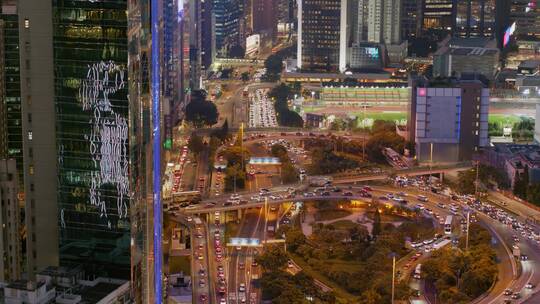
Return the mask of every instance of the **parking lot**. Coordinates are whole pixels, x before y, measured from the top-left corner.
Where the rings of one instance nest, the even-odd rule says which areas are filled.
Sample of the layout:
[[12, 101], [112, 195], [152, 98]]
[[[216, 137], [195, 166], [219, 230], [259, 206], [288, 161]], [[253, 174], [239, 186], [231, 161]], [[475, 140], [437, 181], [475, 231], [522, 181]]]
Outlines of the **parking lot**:
[[268, 89], [258, 89], [251, 93], [250, 96], [249, 120], [248, 127], [276, 127], [278, 126], [273, 102], [267, 97]]

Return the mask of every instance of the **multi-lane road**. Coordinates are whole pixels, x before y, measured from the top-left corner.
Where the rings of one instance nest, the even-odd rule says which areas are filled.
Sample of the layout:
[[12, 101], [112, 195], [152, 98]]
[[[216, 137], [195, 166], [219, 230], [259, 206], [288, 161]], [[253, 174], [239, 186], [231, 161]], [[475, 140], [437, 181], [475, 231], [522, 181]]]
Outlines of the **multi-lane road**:
[[[531, 283], [537, 287], [540, 283], [540, 250], [537, 244], [520, 234], [506, 224], [501, 223], [501, 219], [494, 219], [481, 209], [477, 213], [481, 224], [489, 229], [493, 236], [493, 245], [498, 255], [499, 275], [497, 282], [489, 293], [473, 303], [488, 304], [500, 303], [507, 298], [504, 294], [505, 289], [509, 288], [514, 292], [520, 292], [521, 298], [511, 303], [534, 303], [535, 298], [529, 298], [538, 289], [527, 289], [526, 284]], [[247, 303], [251, 300], [254, 293], [250, 281], [253, 270], [249, 268], [253, 259], [252, 255], [255, 249], [241, 248], [229, 248], [225, 264], [228, 282], [226, 299], [231, 303], [241, 302], [245, 295]], [[268, 219], [264, 219], [264, 202], [257, 202], [256, 205], [251, 205], [242, 219], [237, 236], [263, 239], [266, 229]], [[357, 195], [356, 186], [344, 186], [342, 192], [328, 195], [303, 195], [292, 198], [286, 198], [289, 189], [282, 187], [270, 192], [267, 196], [274, 196], [279, 198], [273, 204], [279, 206], [282, 202], [293, 201], [325, 199], [360, 199], [364, 197]], [[413, 205], [416, 201], [415, 197], [421, 193], [429, 198], [425, 205], [443, 216], [449, 213], [448, 209], [439, 207], [435, 202], [442, 202], [447, 205], [453, 202], [449, 197], [427, 192], [420, 192], [415, 188], [400, 189], [407, 192]], [[517, 239], [522, 254], [528, 256], [528, 260], [515, 260], [512, 256], [512, 246]], [[375, 187], [375, 196], [387, 192], [397, 192], [396, 188], [391, 187], [381, 188]], [[473, 208], [461, 202], [461, 218], [466, 210], [472, 210]], [[525, 218], [509, 214], [509, 216], [524, 222]], [[304, 188], [302, 193], [311, 193], [310, 188]], [[353, 192], [352, 196], [345, 196], [344, 192]], [[198, 210], [198, 212], [209, 212], [210, 210]], [[214, 261], [210, 256], [209, 260]], [[212, 212], [216, 212], [211, 208]]]

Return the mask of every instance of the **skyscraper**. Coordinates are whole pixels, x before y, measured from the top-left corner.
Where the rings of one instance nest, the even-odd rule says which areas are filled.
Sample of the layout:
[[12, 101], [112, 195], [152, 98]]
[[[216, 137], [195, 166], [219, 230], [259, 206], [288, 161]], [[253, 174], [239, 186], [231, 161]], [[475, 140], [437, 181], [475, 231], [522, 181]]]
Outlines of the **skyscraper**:
[[437, 31], [443, 33], [451, 33], [455, 26], [455, 18], [456, 0], [422, 0], [421, 13], [421, 24], [420, 28], [422, 32], [426, 31], [431, 30]]
[[328, 1], [318, 0], [303, 0], [298, 2], [298, 39], [297, 62], [298, 68], [311, 71], [333, 72], [345, 70], [347, 57], [347, 1], [335, 0]]
[[[21, 20], [19, 24], [19, 45], [21, 68], [21, 108], [24, 118], [22, 122], [23, 135], [25, 220], [27, 235], [26, 249], [27, 269], [30, 279], [34, 276], [36, 272], [49, 266], [55, 266], [59, 264], [58, 223], [61, 218], [58, 206], [59, 197], [58, 192], [57, 148], [55, 124], [56, 120], [53, 51], [53, 7], [51, 1], [19, 0], [18, 5], [18, 14]], [[75, 194], [81, 193], [73, 189]], [[67, 78], [66, 83], [71, 79]]]
[[201, 38], [201, 71], [207, 71], [212, 63], [215, 57], [215, 41], [216, 43], [214, 28], [215, 20], [213, 12], [213, 0], [200, 0], [201, 12], [200, 32]]
[[15, 159], [17, 168], [19, 185], [21, 190], [24, 181], [23, 170], [23, 150], [22, 127], [22, 120], [20, 78], [19, 43], [19, 18], [17, 14], [17, 7], [15, 1], [2, 1], [0, 20], [0, 29], [2, 37], [0, 41], [0, 46], [2, 54], [2, 79], [1, 98], [5, 108], [5, 115], [4, 119], [6, 140], [4, 147], [6, 151], [5, 157]]
[[21, 267], [22, 257], [20, 237], [19, 201], [18, 196], [19, 189], [18, 174], [15, 159], [0, 159], [0, 227], [3, 227], [0, 231], [0, 264], [0, 279], [3, 283], [20, 279], [21, 273]]
[[495, 34], [495, 23], [496, 19], [495, 0], [467, 0], [465, 1], [458, 1], [456, 11], [456, 23], [455, 34], [464, 37], [493, 37]]
[[401, 44], [401, 0], [369, 0], [368, 9], [368, 41], [377, 43], [394, 44]]
[[[163, 148], [167, 140], [167, 117], [182, 118], [182, 107], [176, 108], [175, 104], [183, 101], [174, 99], [172, 103], [162, 89], [166, 84], [163, 74], [172, 69], [184, 73], [181, 79], [189, 79], [189, 69], [185, 70], [186, 63], [185, 59], [162, 62], [166, 53], [159, 47], [168, 38], [165, 34], [164, 15], [172, 13], [161, 10], [158, 1], [140, 0], [129, 0], [128, 13], [132, 17], [128, 23], [129, 59], [129, 94], [130, 98], [129, 109], [129, 154], [131, 202], [130, 208], [131, 230], [131, 277], [134, 301], [138, 303], [161, 303], [163, 296], [162, 276], [163, 254], [161, 247], [162, 212], [161, 205], [162, 157], [164, 153]], [[177, 12], [174, 19], [175, 27], [175, 37], [183, 37], [180, 49], [184, 52], [189, 49], [189, 36], [192, 32], [189, 27], [189, 2], [176, 1], [177, 4], [167, 7]], [[174, 85], [168, 96], [182, 96], [189, 87]], [[182, 56], [190, 53], [185, 53], [178, 58], [190, 58]], [[186, 64], [189, 68], [189, 59]], [[183, 6], [177, 6], [181, 2]]]
[[243, 13], [240, 7], [243, 6], [239, 3], [243, 0], [213, 0], [213, 6], [212, 11], [214, 20], [215, 20], [213, 29], [215, 32], [215, 47], [217, 56], [223, 57], [227, 56], [229, 50], [232, 46], [240, 44], [240, 24]]
[[401, 40], [407, 40], [413, 37], [415, 37], [419, 26], [419, 12], [421, 1], [413, 0], [402, 0], [401, 17]]
[[23, 115], [26, 215], [29, 268], [31, 274], [47, 266], [62, 265], [83, 265], [88, 274], [98, 273], [113, 277], [129, 278], [129, 206], [127, 105], [127, 1], [117, 0], [74, 2], [21, 0], [19, 14], [25, 21], [19, 22], [21, 61], [21, 90]]

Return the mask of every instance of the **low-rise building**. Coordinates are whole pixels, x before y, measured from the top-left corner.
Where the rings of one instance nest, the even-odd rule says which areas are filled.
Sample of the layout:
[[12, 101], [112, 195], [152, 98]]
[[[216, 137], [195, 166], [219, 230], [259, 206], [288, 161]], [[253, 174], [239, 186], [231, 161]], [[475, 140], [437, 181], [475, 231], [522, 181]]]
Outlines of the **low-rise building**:
[[92, 278], [86, 278], [82, 268], [49, 267], [38, 273], [35, 281], [19, 280], [8, 284], [3, 287], [4, 295], [3, 301], [7, 304], [47, 304], [51, 303], [70, 304], [84, 304], [88, 303], [105, 304], [117, 304], [130, 303], [130, 281], [102, 277]]
[[434, 55], [433, 64], [433, 75], [436, 77], [461, 77], [462, 74], [467, 73], [475, 73], [483, 75], [490, 80], [493, 80], [500, 66], [499, 58], [500, 56], [500, 51], [496, 48], [464, 47], [454, 47], [441, 47]]
[[496, 143], [489, 147], [485, 148], [478, 155], [478, 160], [482, 163], [499, 169], [505, 172], [510, 186], [514, 185], [516, 174], [522, 174], [527, 167], [530, 183], [536, 183], [540, 182], [540, 145], [533, 145]]
[[441, 163], [456, 162], [471, 160], [474, 153], [480, 148], [489, 145], [488, 130], [489, 90], [480, 80], [450, 79], [444, 79], [430, 82], [415, 88], [416, 92], [413, 96], [410, 109], [415, 111], [415, 122], [409, 125], [415, 132], [416, 155], [419, 162], [437, 162]]

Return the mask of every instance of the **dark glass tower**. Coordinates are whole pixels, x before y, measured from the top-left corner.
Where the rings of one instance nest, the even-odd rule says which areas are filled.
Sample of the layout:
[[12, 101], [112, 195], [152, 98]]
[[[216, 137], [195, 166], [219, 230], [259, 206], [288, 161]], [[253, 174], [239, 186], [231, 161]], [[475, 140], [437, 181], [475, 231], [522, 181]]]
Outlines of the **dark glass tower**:
[[60, 263], [64, 265], [79, 264], [86, 266], [87, 272], [114, 277], [129, 278], [130, 269], [129, 214], [128, 145], [127, 50], [127, 0], [75, 1], [53, 0], [54, 93], [58, 171], [58, 195]]
[[[6, 153], [5, 157], [15, 159], [17, 168], [20, 189], [23, 189], [22, 185], [24, 180], [23, 171], [22, 111], [21, 106], [20, 71], [19, 50], [19, 41], [18, 18], [15, 6], [5, 6], [0, 14], [2, 37], [1, 45], [2, 49], [3, 73], [3, 96], [2, 96], [6, 114], [5, 126], [6, 136]], [[13, 7], [13, 11], [4, 10], [4, 9]]]

